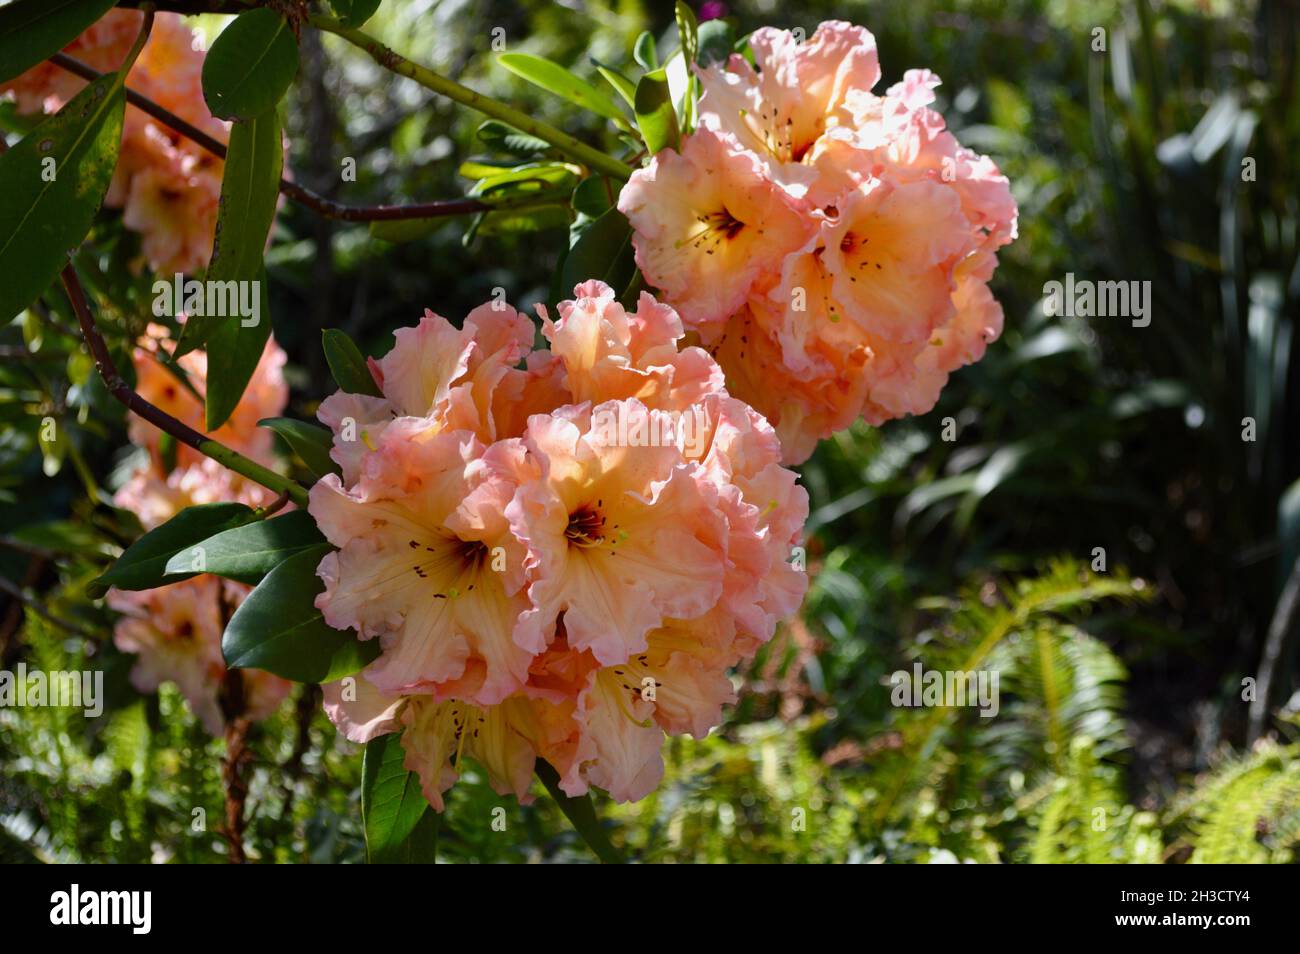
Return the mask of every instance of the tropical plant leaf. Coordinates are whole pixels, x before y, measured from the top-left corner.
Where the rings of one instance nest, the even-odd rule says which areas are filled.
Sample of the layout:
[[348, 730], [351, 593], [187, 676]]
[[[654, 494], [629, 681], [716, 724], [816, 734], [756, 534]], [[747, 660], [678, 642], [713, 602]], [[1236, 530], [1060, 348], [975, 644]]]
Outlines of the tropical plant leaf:
[[205, 572], [255, 585], [267, 574], [289, 558], [307, 549], [320, 547], [327, 543], [308, 512], [299, 510], [277, 517], [249, 522], [218, 533], [178, 552], [167, 561], [165, 573], [176, 576], [198, 572]]
[[249, 120], [263, 115], [275, 108], [290, 86], [298, 67], [297, 40], [285, 18], [271, 9], [259, 8], [240, 13], [217, 37], [203, 59], [202, 86], [205, 100], [213, 116], [229, 120]]
[[254, 511], [245, 505], [236, 503], [211, 503], [188, 507], [166, 522], [145, 534], [127, 549], [111, 568], [94, 582], [101, 588], [112, 586], [126, 590], [144, 590], [189, 578], [199, 571], [177, 573], [167, 570], [169, 562], [179, 554], [183, 554], [192, 547], [223, 531], [249, 523], [255, 519]]
[[404, 763], [405, 754], [398, 734], [387, 734], [367, 742], [363, 761], [362, 812], [368, 860], [372, 863], [433, 863], [436, 858], [437, 816], [422, 793], [418, 775], [406, 769]]

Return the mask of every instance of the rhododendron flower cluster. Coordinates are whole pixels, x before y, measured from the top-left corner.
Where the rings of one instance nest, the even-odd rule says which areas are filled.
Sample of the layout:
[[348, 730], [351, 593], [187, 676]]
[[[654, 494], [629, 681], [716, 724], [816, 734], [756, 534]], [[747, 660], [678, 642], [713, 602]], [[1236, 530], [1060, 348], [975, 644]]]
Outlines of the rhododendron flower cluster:
[[950, 371], [979, 359], [1002, 329], [1003, 313], [986, 286], [996, 266], [996, 249], [1015, 238], [1017, 210], [1007, 182], [992, 161], [961, 146], [932, 105], [938, 78], [928, 70], [910, 70], [881, 96], [871, 91], [881, 77], [874, 37], [863, 28], [832, 20], [802, 44], [789, 32], [764, 27], [750, 36], [754, 65], [737, 53], [725, 63], [696, 69], [701, 85], [700, 128], [685, 138], [680, 151], [665, 150], [630, 178], [617, 203], [633, 225], [637, 264], [724, 369], [732, 392], [764, 413], [780, 434], [789, 464], [805, 460], [818, 440], [862, 417], [872, 424], [932, 409]]
[[[204, 574], [155, 589], [139, 591], [109, 590], [108, 605], [123, 616], [115, 625], [114, 640], [118, 649], [137, 655], [130, 679], [139, 692], [152, 692], [164, 681], [174, 682], [208, 732], [219, 735], [225, 720], [220, 697], [227, 671], [220, 648], [225, 623], [251, 590], [248, 585]], [[157, 527], [190, 505], [238, 501], [254, 508], [272, 503], [273, 493], [180, 444], [170, 469], [159, 444], [158, 432], [142, 420], [132, 418], [129, 437], [149, 454], [116, 494], [113, 503], [136, 514], [146, 531]], [[141, 396], [201, 432], [206, 356], [194, 351], [179, 360], [180, 375], [157, 360], [167, 329], [152, 325], [132, 356]], [[287, 356], [271, 339], [235, 415], [211, 436], [262, 463], [269, 465], [273, 438], [268, 430], [255, 426], [258, 419], [282, 413], [289, 394], [282, 370]], [[244, 669], [241, 717], [261, 719], [276, 709], [292, 687], [290, 682], [260, 670]]]
[[429, 311], [417, 327], [398, 330], [393, 350], [370, 366], [382, 397], [339, 392], [322, 403], [319, 416], [334, 432], [332, 455], [343, 471], [313, 486], [309, 510], [336, 549], [317, 570], [326, 587], [316, 602], [328, 623], [379, 641], [381, 653], [362, 673], [326, 687], [326, 710], [348, 737], [359, 742], [400, 730], [408, 768], [418, 773], [429, 802], [439, 810], [467, 755], [482, 764], [494, 789], [526, 799], [537, 757], [550, 761], [571, 796], [598, 785], [620, 801], [644, 797], [661, 777], [664, 733], [706, 735], [735, 693], [727, 671], [771, 637], [778, 620], [796, 611], [806, 587], [806, 575], [790, 562], [807, 510], [807, 495], [781, 463], [778, 436], [759, 413], [727, 393], [720, 367], [700, 347], [678, 347], [685, 332], [676, 311], [643, 292], [634, 311], [623, 308], [609, 287], [593, 280], [541, 321], [550, 349], [533, 351], [534, 323], [500, 301], [474, 309], [459, 328]]
[[[122, 209], [125, 226], [141, 235], [143, 259], [159, 273], [193, 272], [206, 266], [211, 255], [223, 166], [222, 161], [133, 106], [127, 105], [118, 164], [104, 204]], [[196, 48], [194, 36], [178, 14], [158, 13], [149, 40], [127, 76], [127, 86], [220, 141], [228, 139], [228, 125], [212, 116], [206, 106], [201, 87], [202, 52]], [[64, 48], [65, 53], [103, 73], [119, 70], [143, 23], [143, 14], [135, 10], [113, 9]], [[22, 113], [55, 112], [87, 85], [84, 80], [46, 61], [0, 87], [0, 94], [9, 93]]]

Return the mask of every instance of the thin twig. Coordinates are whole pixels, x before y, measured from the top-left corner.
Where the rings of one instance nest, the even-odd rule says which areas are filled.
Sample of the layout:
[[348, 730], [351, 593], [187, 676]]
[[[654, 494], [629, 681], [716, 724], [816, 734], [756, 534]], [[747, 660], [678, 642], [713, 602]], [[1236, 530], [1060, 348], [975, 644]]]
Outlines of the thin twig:
[[404, 76], [437, 93], [517, 128], [552, 145], [596, 171], [625, 182], [631, 176], [632, 168], [621, 161], [530, 115], [477, 92], [403, 57], [364, 32], [346, 26], [330, 17], [312, 16], [307, 21], [318, 29], [337, 35], [365, 52], [386, 70]]
[[92, 641], [97, 639], [95, 634], [70, 621], [61, 618], [51, 613], [39, 602], [25, 594], [20, 588], [4, 577], [0, 575], [0, 589], [18, 602], [28, 607], [40, 617], [53, 625], [70, 633]]
[[[471, 197], [401, 205], [354, 206], [326, 198], [289, 179], [281, 178], [280, 191], [287, 197], [327, 218], [357, 222], [436, 218], [559, 203], [568, 199], [561, 190], [554, 190], [554, 194], [540, 192], [515, 194], [508, 197], [493, 199]], [[127, 87], [126, 94], [128, 102], [166, 126], [222, 160], [226, 157], [227, 147], [217, 139], [134, 90]], [[64, 53], [57, 53], [49, 58], [50, 63], [91, 82], [101, 77], [102, 73]]]
[[159, 429], [229, 469], [278, 493], [284, 493], [297, 504], [305, 506], [309, 500], [307, 490], [299, 484], [255, 462], [171, 416], [146, 400], [131, 387], [118, 371], [107, 346], [96, 325], [85, 294], [73, 266], [70, 262], [62, 271], [62, 280], [97, 368], [110, 394], [129, 409]]

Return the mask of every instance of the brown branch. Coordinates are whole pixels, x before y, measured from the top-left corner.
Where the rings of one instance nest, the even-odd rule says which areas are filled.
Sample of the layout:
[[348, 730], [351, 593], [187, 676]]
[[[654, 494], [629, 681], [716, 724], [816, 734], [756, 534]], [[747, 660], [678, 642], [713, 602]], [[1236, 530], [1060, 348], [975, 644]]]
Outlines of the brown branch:
[[62, 279], [82, 332], [100, 375], [111, 395], [130, 410], [162, 431], [226, 467], [278, 493], [284, 493], [301, 506], [307, 503], [307, 491], [299, 484], [257, 463], [173, 417], [146, 400], [129, 385], [119, 372], [105, 342], [96, 325], [83, 289], [71, 262], [63, 268]]
[[[290, 199], [328, 218], [356, 222], [422, 219], [480, 213], [546, 201], [547, 196], [535, 194], [516, 195], [509, 200], [490, 202], [473, 197], [402, 205], [353, 206], [326, 198], [286, 178], [281, 178], [280, 191]], [[128, 102], [224, 161], [228, 149], [220, 141], [128, 87], [126, 93]], [[88, 81], [94, 81], [104, 74], [61, 52], [49, 57], [49, 62]]]

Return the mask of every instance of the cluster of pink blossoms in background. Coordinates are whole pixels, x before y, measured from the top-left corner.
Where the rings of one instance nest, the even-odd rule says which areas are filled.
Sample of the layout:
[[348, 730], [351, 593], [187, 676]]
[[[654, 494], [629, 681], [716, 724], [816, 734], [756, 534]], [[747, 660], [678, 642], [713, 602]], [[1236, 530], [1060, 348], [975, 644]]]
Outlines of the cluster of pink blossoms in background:
[[699, 129], [684, 139], [680, 152], [665, 150], [626, 184], [618, 203], [634, 227], [637, 263], [724, 369], [730, 389], [766, 415], [781, 436], [787, 464], [803, 462], [819, 440], [863, 417], [871, 424], [932, 409], [950, 371], [979, 359], [1002, 329], [1003, 313], [986, 286], [996, 266], [996, 249], [1015, 238], [1017, 210], [1007, 181], [990, 159], [961, 147], [931, 105], [939, 79], [928, 70], [911, 70], [882, 97], [870, 92], [881, 77], [874, 37], [863, 28], [832, 20], [802, 44], [788, 31], [760, 28], [749, 38], [756, 66], [741, 56], [697, 71], [702, 87]]
[[482, 764], [494, 789], [526, 800], [537, 757], [550, 761], [569, 795], [599, 786], [621, 801], [643, 798], [660, 780], [663, 733], [706, 735], [735, 693], [727, 671], [771, 637], [778, 620], [796, 611], [807, 585], [805, 574], [789, 562], [807, 512], [807, 495], [784, 466], [776, 433], [758, 413], [726, 392], [721, 369], [703, 349], [677, 346], [684, 332], [676, 311], [643, 293], [635, 311], [626, 311], [606, 284], [581, 284], [554, 321], [542, 314], [549, 350], [533, 351], [533, 322], [499, 301], [476, 308], [458, 329], [429, 311], [417, 327], [397, 331], [394, 349], [371, 367], [382, 398], [339, 392], [322, 403], [319, 416], [334, 432], [333, 456], [343, 470], [312, 487], [310, 512], [337, 551], [326, 556], [317, 571], [327, 585], [317, 602], [329, 624], [380, 640], [381, 655], [359, 675], [326, 687], [326, 712], [356, 742], [401, 730], [407, 768], [418, 772], [426, 797], [439, 810], [467, 755]]
[[[154, 271], [165, 274], [193, 272], [206, 267], [211, 254], [224, 163], [131, 105], [127, 105], [119, 160], [104, 204], [122, 209], [125, 226], [141, 235], [143, 258]], [[228, 125], [209, 114], [201, 89], [203, 53], [195, 48], [194, 36], [178, 14], [158, 13], [149, 40], [127, 77], [127, 86], [224, 143], [228, 137]], [[103, 73], [119, 70], [142, 25], [143, 15], [136, 10], [113, 9], [63, 49], [68, 55]], [[44, 62], [0, 87], [0, 94], [10, 93], [21, 113], [55, 112], [87, 85], [84, 80], [48, 62]]]
[[[252, 588], [241, 583], [204, 574], [176, 583], [145, 591], [110, 590], [107, 603], [122, 616], [115, 625], [114, 640], [118, 648], [138, 656], [130, 677], [139, 692], [154, 692], [163, 681], [174, 681], [208, 732], [220, 735], [225, 719], [221, 704], [221, 689], [227, 673], [220, 642], [227, 621]], [[149, 455], [114, 496], [114, 505], [135, 513], [146, 531], [157, 527], [190, 505], [236, 501], [254, 507], [270, 504], [274, 494], [183, 445], [177, 447], [174, 466], [165, 461], [158, 430], [141, 419], [131, 417], [129, 437]], [[162, 364], [156, 357], [166, 337], [166, 328], [152, 325], [133, 356], [138, 392], [148, 401], [201, 432], [204, 420], [202, 393], [206, 380], [206, 355], [194, 351], [179, 360], [185, 381]], [[271, 432], [255, 425], [260, 418], [281, 414], [289, 394], [283, 375], [286, 353], [271, 339], [232, 420], [211, 435], [237, 451], [264, 464], [270, 464], [273, 438]], [[292, 684], [265, 671], [243, 670], [243, 718], [261, 719], [275, 710], [290, 690]]]

